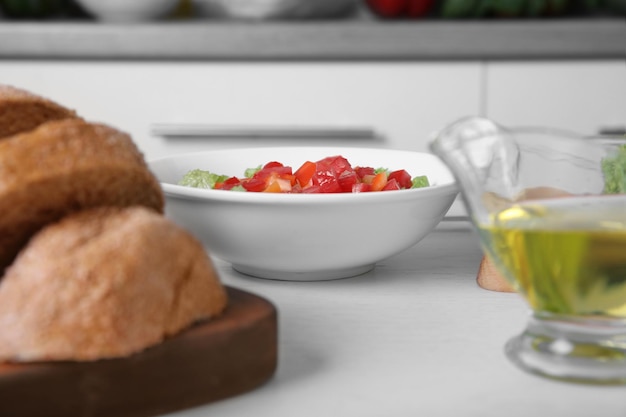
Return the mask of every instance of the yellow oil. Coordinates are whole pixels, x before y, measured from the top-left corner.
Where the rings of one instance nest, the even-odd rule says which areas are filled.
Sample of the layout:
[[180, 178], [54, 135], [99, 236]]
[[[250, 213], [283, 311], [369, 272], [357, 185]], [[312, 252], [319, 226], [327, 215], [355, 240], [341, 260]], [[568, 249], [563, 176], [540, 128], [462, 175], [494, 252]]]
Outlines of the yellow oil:
[[510, 207], [494, 215], [491, 224], [479, 226], [485, 248], [503, 272], [525, 296], [534, 311], [571, 315], [590, 318], [606, 317], [626, 319], [626, 195], [614, 196], [586, 197], [535, 201]]

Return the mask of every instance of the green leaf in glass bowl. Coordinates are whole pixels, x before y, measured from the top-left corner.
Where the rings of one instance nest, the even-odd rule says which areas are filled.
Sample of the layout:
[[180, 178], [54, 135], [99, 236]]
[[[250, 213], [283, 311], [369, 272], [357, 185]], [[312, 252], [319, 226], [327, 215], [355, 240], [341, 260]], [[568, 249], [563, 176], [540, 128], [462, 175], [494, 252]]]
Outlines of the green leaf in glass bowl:
[[618, 147], [615, 153], [602, 159], [601, 166], [605, 183], [603, 193], [606, 194], [626, 194], [626, 144], [625, 144]]

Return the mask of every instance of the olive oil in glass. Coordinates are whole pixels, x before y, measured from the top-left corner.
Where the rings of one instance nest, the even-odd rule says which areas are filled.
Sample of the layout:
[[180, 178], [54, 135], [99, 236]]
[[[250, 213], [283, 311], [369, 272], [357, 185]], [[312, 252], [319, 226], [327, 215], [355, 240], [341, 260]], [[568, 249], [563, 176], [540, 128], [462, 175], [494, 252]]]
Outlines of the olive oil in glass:
[[525, 331], [507, 343], [506, 352], [510, 359], [524, 369], [553, 378], [577, 382], [604, 384], [625, 384], [626, 378], [626, 195], [615, 196], [582, 197], [537, 201], [514, 205], [494, 215], [490, 224], [478, 226], [486, 250], [529, 303], [534, 313]]
[[535, 312], [591, 318], [611, 318], [626, 319], [626, 196], [602, 196], [598, 197], [584, 197], [538, 201], [513, 206], [494, 215], [491, 224], [480, 227], [488, 249], [505, 274], [525, 297]]

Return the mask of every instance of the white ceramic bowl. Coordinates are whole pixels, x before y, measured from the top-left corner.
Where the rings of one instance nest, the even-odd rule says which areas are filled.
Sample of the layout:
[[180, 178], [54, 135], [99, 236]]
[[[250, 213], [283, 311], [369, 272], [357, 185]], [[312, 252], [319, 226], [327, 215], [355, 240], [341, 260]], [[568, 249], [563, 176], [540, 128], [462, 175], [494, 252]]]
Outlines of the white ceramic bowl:
[[[231, 263], [234, 269], [245, 274], [271, 279], [304, 281], [336, 279], [358, 275], [371, 270], [376, 263], [411, 247], [428, 234], [441, 220], [453, 202], [458, 192], [453, 176], [444, 164], [434, 155], [407, 151], [379, 149], [311, 147], [269, 147], [210, 151], [166, 157], [150, 162], [150, 167], [161, 183], [166, 197], [166, 215], [189, 230], [205, 244], [211, 254]], [[187, 171], [198, 168], [221, 174], [242, 176], [245, 169], [272, 161], [279, 161], [296, 169], [307, 160], [315, 161], [331, 155], [343, 155], [354, 166], [384, 167], [392, 170], [405, 168], [412, 176], [427, 175], [432, 186], [426, 188], [383, 192], [332, 194], [274, 194], [200, 189], [176, 185]]]
[[356, 9], [359, 0], [193, 0], [194, 9], [198, 15], [203, 16], [222, 18], [250, 20], [295, 19], [328, 18], [345, 17], [352, 14]]
[[96, 18], [100, 20], [111, 22], [136, 22], [156, 20], [165, 16], [174, 10], [178, 4], [180, 0], [76, 0], [79, 5], [87, 12]]

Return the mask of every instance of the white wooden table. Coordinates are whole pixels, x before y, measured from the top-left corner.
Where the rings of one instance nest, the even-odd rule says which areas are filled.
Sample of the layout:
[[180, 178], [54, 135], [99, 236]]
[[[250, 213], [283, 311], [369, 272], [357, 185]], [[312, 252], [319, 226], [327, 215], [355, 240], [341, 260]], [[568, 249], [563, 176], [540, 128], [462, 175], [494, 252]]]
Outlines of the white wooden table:
[[355, 416], [474, 416], [479, 417], [578, 416], [626, 417], [626, 388], [578, 385], [544, 379], [518, 370], [504, 355], [503, 346], [508, 339], [523, 330], [528, 314], [527, 306], [517, 294], [495, 293], [476, 287], [475, 276], [482, 254], [476, 236], [465, 222], [445, 221], [432, 233], [411, 249], [381, 263], [370, 273], [349, 279], [309, 283], [263, 280], [240, 275], [223, 262], [216, 261], [224, 283], [264, 296], [275, 304], [279, 313], [279, 364], [276, 374], [268, 383], [249, 393], [170, 415], [179, 417], [222, 416], [288, 417]]

